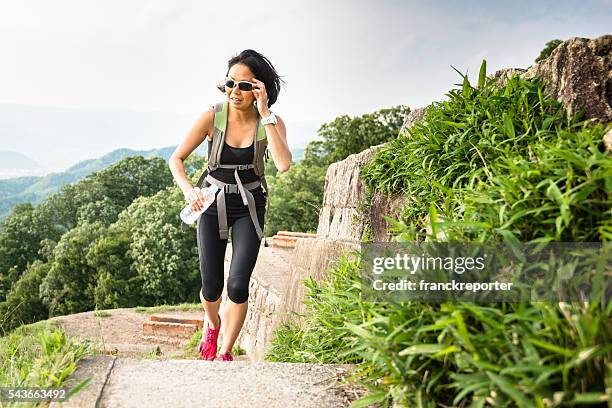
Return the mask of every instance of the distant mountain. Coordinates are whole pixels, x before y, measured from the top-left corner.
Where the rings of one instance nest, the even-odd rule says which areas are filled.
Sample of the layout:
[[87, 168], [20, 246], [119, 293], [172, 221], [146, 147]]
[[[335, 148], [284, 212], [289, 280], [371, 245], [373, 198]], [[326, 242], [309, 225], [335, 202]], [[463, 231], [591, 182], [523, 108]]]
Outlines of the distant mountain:
[[0, 150], [0, 180], [3, 179], [31, 176], [38, 176], [46, 174], [53, 170], [42, 166], [39, 163], [28, 156], [22, 153], [14, 151]]
[[177, 146], [164, 147], [166, 148], [142, 151], [127, 149], [119, 149], [111, 152], [97, 159], [86, 160], [78, 163], [63, 172], [53, 173], [40, 177], [23, 177], [0, 180], [0, 220], [6, 218], [13, 206], [19, 203], [29, 202], [33, 204], [37, 204], [53, 193], [57, 191], [63, 186], [80, 180], [92, 173], [103, 169], [127, 157], [142, 156], [146, 158], [160, 157], [167, 161]]
[[[28, 202], [34, 205], [42, 201], [65, 185], [76, 182], [119, 161], [128, 157], [141, 156], [146, 158], [160, 157], [167, 161], [177, 146], [170, 146], [164, 148], [142, 151], [123, 148], [115, 150], [99, 158], [82, 161], [74, 165], [64, 172], [52, 173], [45, 176], [29, 177], [22, 177], [0, 180], [0, 221], [8, 216], [12, 207], [17, 204]], [[294, 148], [292, 152], [293, 163], [299, 162], [303, 158], [304, 148]], [[196, 149], [197, 154], [207, 155], [205, 143]]]
[[10, 151], [0, 151], [0, 170], [11, 169], [33, 169], [39, 167], [38, 163], [33, 160], [25, 155], [21, 153]]
[[[3, 177], [0, 169], [0, 178], [24, 176], [37, 176], [65, 170], [79, 158], [86, 157], [100, 157], [119, 146], [123, 146], [135, 150], [143, 150], [152, 146], [167, 146], [177, 144], [191, 129], [200, 112], [207, 108], [207, 103], [193, 113], [149, 112], [119, 110], [30, 106], [0, 102], [0, 151], [22, 152], [40, 164], [47, 171], [35, 172], [14, 172]], [[322, 123], [318, 120], [292, 121], [291, 117], [282, 115], [287, 127], [287, 139], [291, 148], [303, 147], [317, 135], [317, 130]]]
[[[16, 204], [28, 202], [35, 205], [41, 202], [67, 184], [71, 184], [83, 179], [92, 173], [102, 170], [128, 157], [141, 156], [146, 158], [155, 157], [160, 157], [167, 161], [175, 150], [176, 146], [163, 147], [165, 148], [146, 150], [117, 149], [97, 159], [84, 160], [74, 165], [64, 172], [52, 173], [45, 176], [11, 178], [4, 180], [0, 180], [0, 221], [6, 218]], [[292, 150], [293, 161], [296, 163], [301, 160], [304, 154], [304, 148], [297, 148]], [[207, 152], [206, 142], [202, 144], [194, 151], [198, 154], [205, 156]]]

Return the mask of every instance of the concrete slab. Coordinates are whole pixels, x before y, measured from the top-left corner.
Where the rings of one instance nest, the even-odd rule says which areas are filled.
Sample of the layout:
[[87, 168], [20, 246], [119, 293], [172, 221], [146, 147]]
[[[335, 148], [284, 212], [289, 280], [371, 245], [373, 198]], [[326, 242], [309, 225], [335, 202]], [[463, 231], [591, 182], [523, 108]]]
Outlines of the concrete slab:
[[101, 407], [117, 408], [144, 407], [207, 407], [234, 408], [239, 406], [274, 408], [300, 407], [305, 408], [343, 407], [348, 405], [348, 398], [337, 378], [347, 375], [347, 369], [342, 365], [303, 364], [237, 361], [230, 362], [214, 361], [192, 361], [170, 360], [164, 361], [124, 359], [118, 359], [105, 389], [100, 403]]
[[113, 367], [116, 358], [112, 356], [101, 355], [82, 358], [79, 362], [77, 368], [70, 377], [66, 385], [68, 389], [72, 389], [82, 381], [92, 377], [90, 384], [78, 392], [75, 396], [71, 397], [66, 402], [52, 402], [49, 408], [76, 408], [95, 407], [99, 397], [101, 396], [103, 389]]

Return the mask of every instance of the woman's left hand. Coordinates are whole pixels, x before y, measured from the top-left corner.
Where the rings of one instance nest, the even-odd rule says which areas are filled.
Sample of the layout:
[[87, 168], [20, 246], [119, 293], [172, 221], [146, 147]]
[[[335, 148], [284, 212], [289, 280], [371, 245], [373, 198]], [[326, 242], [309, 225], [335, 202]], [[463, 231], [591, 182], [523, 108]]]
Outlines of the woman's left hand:
[[257, 107], [259, 114], [263, 117], [267, 117], [270, 113], [268, 106], [268, 98], [265, 85], [262, 81], [257, 80], [256, 78], [252, 78], [252, 82], [256, 84], [253, 88], [253, 93], [256, 99], [257, 103]]

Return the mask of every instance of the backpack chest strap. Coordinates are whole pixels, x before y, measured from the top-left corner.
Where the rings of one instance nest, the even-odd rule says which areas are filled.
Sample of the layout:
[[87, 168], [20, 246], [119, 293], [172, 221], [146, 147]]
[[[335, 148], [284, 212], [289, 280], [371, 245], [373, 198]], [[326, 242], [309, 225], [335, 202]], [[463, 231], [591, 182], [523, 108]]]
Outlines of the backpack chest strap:
[[254, 164], [250, 163], [251, 164], [220, 164], [216, 166], [219, 168], [226, 168], [240, 170], [244, 170], [256, 168]]

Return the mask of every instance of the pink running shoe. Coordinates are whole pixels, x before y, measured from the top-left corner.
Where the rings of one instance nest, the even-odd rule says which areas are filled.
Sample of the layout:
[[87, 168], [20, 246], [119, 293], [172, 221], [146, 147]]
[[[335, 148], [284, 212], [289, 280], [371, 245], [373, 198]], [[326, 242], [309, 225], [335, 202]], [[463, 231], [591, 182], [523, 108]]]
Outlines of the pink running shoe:
[[222, 361], [233, 361], [233, 358], [231, 352], [227, 352], [219, 355], [219, 359]]
[[206, 360], [211, 361], [216, 358], [217, 346], [217, 339], [220, 332], [221, 324], [221, 320], [219, 315], [219, 319], [220, 325], [215, 329], [211, 329], [206, 323], [206, 329], [201, 342], [199, 346], [199, 351], [202, 360]]

